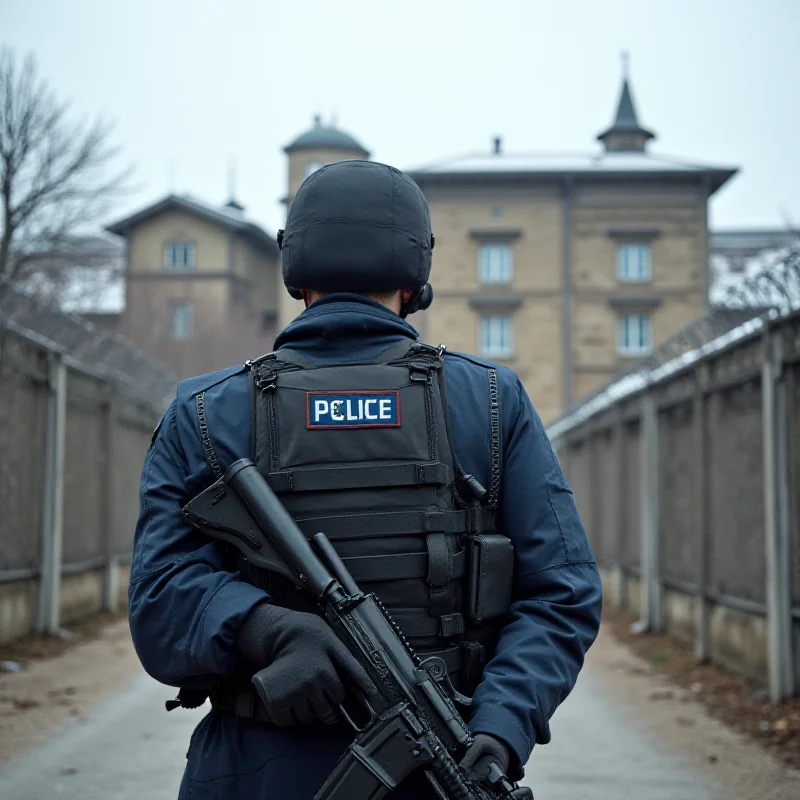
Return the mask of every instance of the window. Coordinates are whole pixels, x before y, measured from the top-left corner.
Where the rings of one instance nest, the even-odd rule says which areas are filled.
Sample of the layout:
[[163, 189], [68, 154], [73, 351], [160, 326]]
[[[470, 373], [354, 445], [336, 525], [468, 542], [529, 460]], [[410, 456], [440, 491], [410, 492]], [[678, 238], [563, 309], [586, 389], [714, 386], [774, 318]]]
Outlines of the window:
[[480, 328], [480, 353], [486, 357], [499, 358], [508, 358], [513, 352], [513, 339], [511, 321], [508, 316], [486, 316], [481, 319]]
[[645, 282], [650, 280], [652, 275], [651, 246], [647, 243], [624, 243], [617, 246], [617, 276], [620, 281], [629, 282]]
[[306, 162], [305, 168], [305, 172], [304, 174], [306, 178], [321, 168], [322, 165], [319, 161], [313, 160]]
[[511, 281], [513, 276], [513, 247], [508, 244], [488, 244], [480, 246], [478, 259], [479, 263], [479, 280], [484, 283], [506, 283]]
[[193, 304], [186, 302], [174, 302], [170, 304], [171, 320], [171, 338], [174, 340], [186, 340], [191, 339], [193, 330]]
[[649, 316], [645, 314], [628, 314], [620, 317], [618, 325], [618, 340], [617, 349], [619, 354], [625, 356], [638, 356], [650, 354], [652, 348], [652, 342], [651, 321]]
[[195, 245], [191, 242], [175, 242], [166, 242], [164, 249], [164, 267], [167, 269], [193, 269], [195, 266]]

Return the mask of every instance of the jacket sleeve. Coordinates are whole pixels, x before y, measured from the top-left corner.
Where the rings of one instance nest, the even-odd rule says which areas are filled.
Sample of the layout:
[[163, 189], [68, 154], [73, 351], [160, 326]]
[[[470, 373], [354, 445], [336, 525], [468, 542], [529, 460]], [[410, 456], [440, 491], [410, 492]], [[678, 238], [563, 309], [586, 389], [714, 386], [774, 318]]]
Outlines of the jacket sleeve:
[[215, 677], [231, 675], [238, 661], [234, 641], [237, 630], [252, 607], [268, 597], [264, 592], [242, 581], [225, 569], [222, 547], [205, 539], [180, 517], [181, 508], [194, 493], [187, 489], [188, 465], [177, 431], [176, 405], [173, 401], [156, 432], [145, 459], [140, 488], [140, 512], [135, 532], [128, 605], [129, 623], [136, 651], [145, 670], [160, 682], [177, 686], [202, 687]]
[[512, 608], [509, 621], [502, 631], [495, 655], [488, 664], [474, 698], [470, 730], [491, 734], [507, 742], [517, 759], [513, 767], [518, 779], [535, 743], [547, 743], [550, 739], [549, 719], [574, 686], [586, 653], [598, 634], [602, 605], [602, 587], [594, 559], [571, 492], [539, 418], [521, 385], [517, 380], [518, 411], [507, 440], [502, 478], [501, 509], [504, 531], [513, 539], [515, 550]]

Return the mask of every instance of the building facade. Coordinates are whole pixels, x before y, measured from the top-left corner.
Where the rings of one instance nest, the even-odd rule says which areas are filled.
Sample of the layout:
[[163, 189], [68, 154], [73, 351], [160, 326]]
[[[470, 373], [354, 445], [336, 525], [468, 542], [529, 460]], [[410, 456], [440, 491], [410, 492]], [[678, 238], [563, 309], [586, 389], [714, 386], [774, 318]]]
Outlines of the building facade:
[[[599, 135], [600, 149], [592, 154], [507, 154], [498, 138], [489, 151], [408, 170], [428, 198], [436, 240], [432, 277], [435, 300], [430, 310], [412, 319], [425, 340], [446, 343], [451, 350], [469, 351], [514, 368], [518, 373], [545, 421], [556, 418], [568, 405], [606, 381], [628, 361], [641, 356], [706, 310], [709, 294], [708, 201], [737, 170], [653, 155], [648, 147], [655, 134], [640, 125], [627, 78], [623, 82], [613, 124]], [[345, 158], [367, 158], [367, 151], [354, 138], [318, 124], [286, 148], [289, 159], [289, 204], [302, 180], [320, 165]], [[281, 299], [280, 324], [287, 324], [303, 307], [297, 301]]]
[[242, 207], [233, 200], [219, 209], [182, 196], [172, 195], [110, 226], [108, 230], [126, 239], [125, 305], [115, 328], [148, 354], [160, 361], [182, 379], [242, 362], [271, 349], [276, 330], [279, 275], [279, 255], [275, 237], [245, 218]]
[[[661, 157], [648, 150], [655, 134], [640, 125], [628, 79], [624, 78], [612, 125], [600, 134], [598, 150], [582, 154], [506, 154], [499, 138], [487, 152], [450, 159], [409, 171], [428, 198], [436, 240], [432, 277], [435, 299], [431, 308], [411, 318], [424, 340], [479, 355], [515, 369], [546, 423], [555, 418], [569, 405], [602, 384], [629, 361], [641, 357], [707, 309], [710, 288], [708, 199], [736, 173], [736, 169]], [[304, 309], [283, 290], [276, 239], [246, 218], [237, 202], [218, 209], [184, 197], [171, 196], [108, 228], [127, 240], [126, 301], [117, 329], [183, 378], [238, 362], [270, 349], [274, 335]], [[316, 117], [312, 127], [287, 145], [287, 191], [283, 200], [288, 210], [300, 184], [320, 166], [341, 160], [370, 158], [370, 153], [356, 138]]]

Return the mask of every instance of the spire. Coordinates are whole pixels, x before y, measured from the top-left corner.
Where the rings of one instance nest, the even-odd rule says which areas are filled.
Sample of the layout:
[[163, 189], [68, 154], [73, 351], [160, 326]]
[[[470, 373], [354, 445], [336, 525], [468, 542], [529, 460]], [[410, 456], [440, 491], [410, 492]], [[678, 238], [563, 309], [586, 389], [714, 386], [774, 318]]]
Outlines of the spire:
[[655, 134], [644, 128], [639, 124], [629, 80], [629, 57], [627, 51], [622, 53], [622, 87], [613, 125], [597, 137], [605, 146], [606, 151], [629, 152], [644, 151], [649, 140], [655, 138]]
[[230, 156], [228, 164], [228, 189], [229, 199], [225, 206], [229, 210], [234, 213], [243, 214], [244, 208], [236, 199], [236, 160], [234, 156]]

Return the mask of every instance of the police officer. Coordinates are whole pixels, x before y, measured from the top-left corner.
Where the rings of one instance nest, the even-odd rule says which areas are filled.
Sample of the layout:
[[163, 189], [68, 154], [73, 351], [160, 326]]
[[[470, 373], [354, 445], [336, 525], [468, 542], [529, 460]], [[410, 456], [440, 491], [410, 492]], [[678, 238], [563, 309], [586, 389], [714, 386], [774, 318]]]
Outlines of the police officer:
[[[539, 418], [514, 372], [472, 356], [422, 344], [406, 316], [431, 304], [429, 277], [434, 241], [427, 204], [415, 181], [392, 167], [372, 162], [346, 161], [320, 168], [300, 186], [280, 238], [284, 282], [292, 296], [305, 300], [306, 310], [276, 337], [275, 352], [249, 363], [182, 382], [155, 434], [144, 463], [129, 594], [129, 617], [133, 640], [144, 668], [158, 681], [181, 688], [180, 703], [197, 706], [210, 694], [213, 708], [193, 733], [180, 798], [312, 798], [353, 737], [334, 710], [352, 685], [371, 691], [368, 677], [320, 619], [306, 597], [278, 577], [253, 569], [221, 544], [205, 539], [181, 519], [180, 508], [238, 459], [250, 456], [305, 532], [325, 531], [363, 589], [377, 593], [421, 656], [440, 658], [456, 690], [473, 697], [468, 722], [476, 741], [465, 757], [464, 768], [479, 775], [493, 762], [518, 780], [534, 746], [550, 741], [549, 718], [571, 690], [599, 626], [602, 593], [597, 569], [570, 491]], [[249, 678], [264, 668], [280, 676], [281, 696], [258, 697]], [[397, 790], [394, 797], [432, 797], [420, 778]]]

